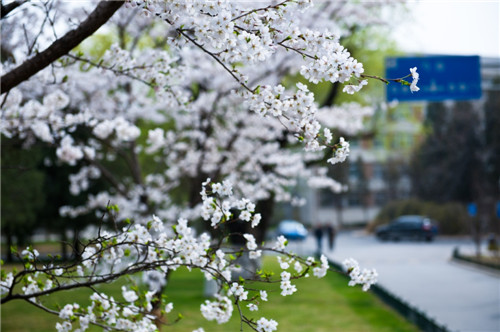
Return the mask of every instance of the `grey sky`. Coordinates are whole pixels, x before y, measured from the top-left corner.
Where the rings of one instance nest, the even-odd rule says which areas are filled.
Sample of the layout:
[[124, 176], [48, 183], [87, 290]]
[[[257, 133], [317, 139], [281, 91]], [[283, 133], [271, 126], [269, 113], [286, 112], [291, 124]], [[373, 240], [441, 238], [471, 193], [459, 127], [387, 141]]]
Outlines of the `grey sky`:
[[444, 1], [420, 0], [409, 3], [411, 19], [398, 27], [395, 32], [395, 37], [402, 49], [411, 53], [436, 54], [477, 55], [493, 57], [500, 57], [500, 0], [488, 1]]

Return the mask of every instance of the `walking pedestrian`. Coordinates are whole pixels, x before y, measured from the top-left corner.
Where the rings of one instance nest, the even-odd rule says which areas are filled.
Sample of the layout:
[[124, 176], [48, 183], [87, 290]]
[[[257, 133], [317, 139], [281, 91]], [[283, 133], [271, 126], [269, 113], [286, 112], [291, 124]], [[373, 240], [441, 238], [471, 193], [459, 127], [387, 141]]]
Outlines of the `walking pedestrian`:
[[317, 224], [315, 227], [314, 231], [314, 235], [316, 239], [317, 245], [317, 255], [320, 256], [322, 252], [322, 244], [323, 230], [320, 224]]
[[328, 241], [328, 246], [330, 251], [332, 251], [334, 246], [336, 231], [333, 225], [331, 224], [327, 224], [325, 227], [325, 232], [327, 233]]

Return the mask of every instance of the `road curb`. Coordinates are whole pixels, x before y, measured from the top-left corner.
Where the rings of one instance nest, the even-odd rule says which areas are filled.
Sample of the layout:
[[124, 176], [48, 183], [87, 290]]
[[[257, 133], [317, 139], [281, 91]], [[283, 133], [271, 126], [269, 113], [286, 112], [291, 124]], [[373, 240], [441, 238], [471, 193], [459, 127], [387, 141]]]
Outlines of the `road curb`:
[[456, 257], [453, 257], [449, 260], [451, 264], [460, 266], [468, 268], [470, 270], [478, 271], [497, 278], [500, 278], [500, 270], [483, 265], [460, 258]]

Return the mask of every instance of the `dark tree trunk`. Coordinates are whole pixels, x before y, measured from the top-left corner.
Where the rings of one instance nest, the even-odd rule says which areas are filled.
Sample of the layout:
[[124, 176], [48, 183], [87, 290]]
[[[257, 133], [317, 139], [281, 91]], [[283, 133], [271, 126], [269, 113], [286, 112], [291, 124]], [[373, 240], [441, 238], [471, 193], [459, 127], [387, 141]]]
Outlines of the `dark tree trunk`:
[[271, 219], [273, 215], [274, 209], [275, 207], [274, 194], [272, 194], [268, 199], [259, 201], [256, 207], [256, 211], [260, 213], [262, 218], [256, 232], [255, 237], [257, 243], [262, 243], [265, 239], [266, 234], [270, 224]]
[[11, 232], [9, 231], [8, 230], [6, 235], [7, 241], [7, 245], [6, 254], [7, 262], [11, 263], [12, 261], [13, 263], [13, 256], [11, 250], [11, 249], [13, 245], [13, 237]]
[[65, 229], [61, 229], [60, 235], [61, 243], [61, 256], [64, 261], [66, 261], [68, 258], [67, 242], [66, 231]]
[[76, 261], [79, 261], [81, 258], [82, 251], [79, 239], [79, 230], [75, 228], [74, 230], [73, 239], [73, 256]]

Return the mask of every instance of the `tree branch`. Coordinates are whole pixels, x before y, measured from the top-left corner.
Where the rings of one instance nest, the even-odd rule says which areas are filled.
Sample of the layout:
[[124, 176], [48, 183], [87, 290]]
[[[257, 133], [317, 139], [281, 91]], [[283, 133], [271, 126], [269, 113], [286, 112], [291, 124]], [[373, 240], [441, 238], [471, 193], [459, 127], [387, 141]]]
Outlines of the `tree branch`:
[[3, 19], [12, 11], [26, 2], [28, 1], [24, 0], [16, 0], [18, 1], [14, 1], [6, 5], [1, 4], [1, 14], [0, 19]]
[[126, 198], [130, 198], [128, 192], [124, 189], [121, 187], [119, 182], [115, 177], [112, 172], [111, 172], [102, 164], [99, 161], [85, 157], [85, 160], [90, 164], [98, 168], [101, 173], [110, 183], [117, 191], [120, 194]]
[[75, 29], [68, 32], [61, 38], [55, 41], [52, 45], [42, 52], [32, 58], [27, 60], [19, 66], [1, 77], [1, 84], [0, 93], [4, 93], [26, 80], [40, 71], [62, 56], [66, 54], [81, 43], [85, 39], [90, 36], [109, 20], [116, 11], [123, 5], [124, 1], [101, 1], [91, 14]]

